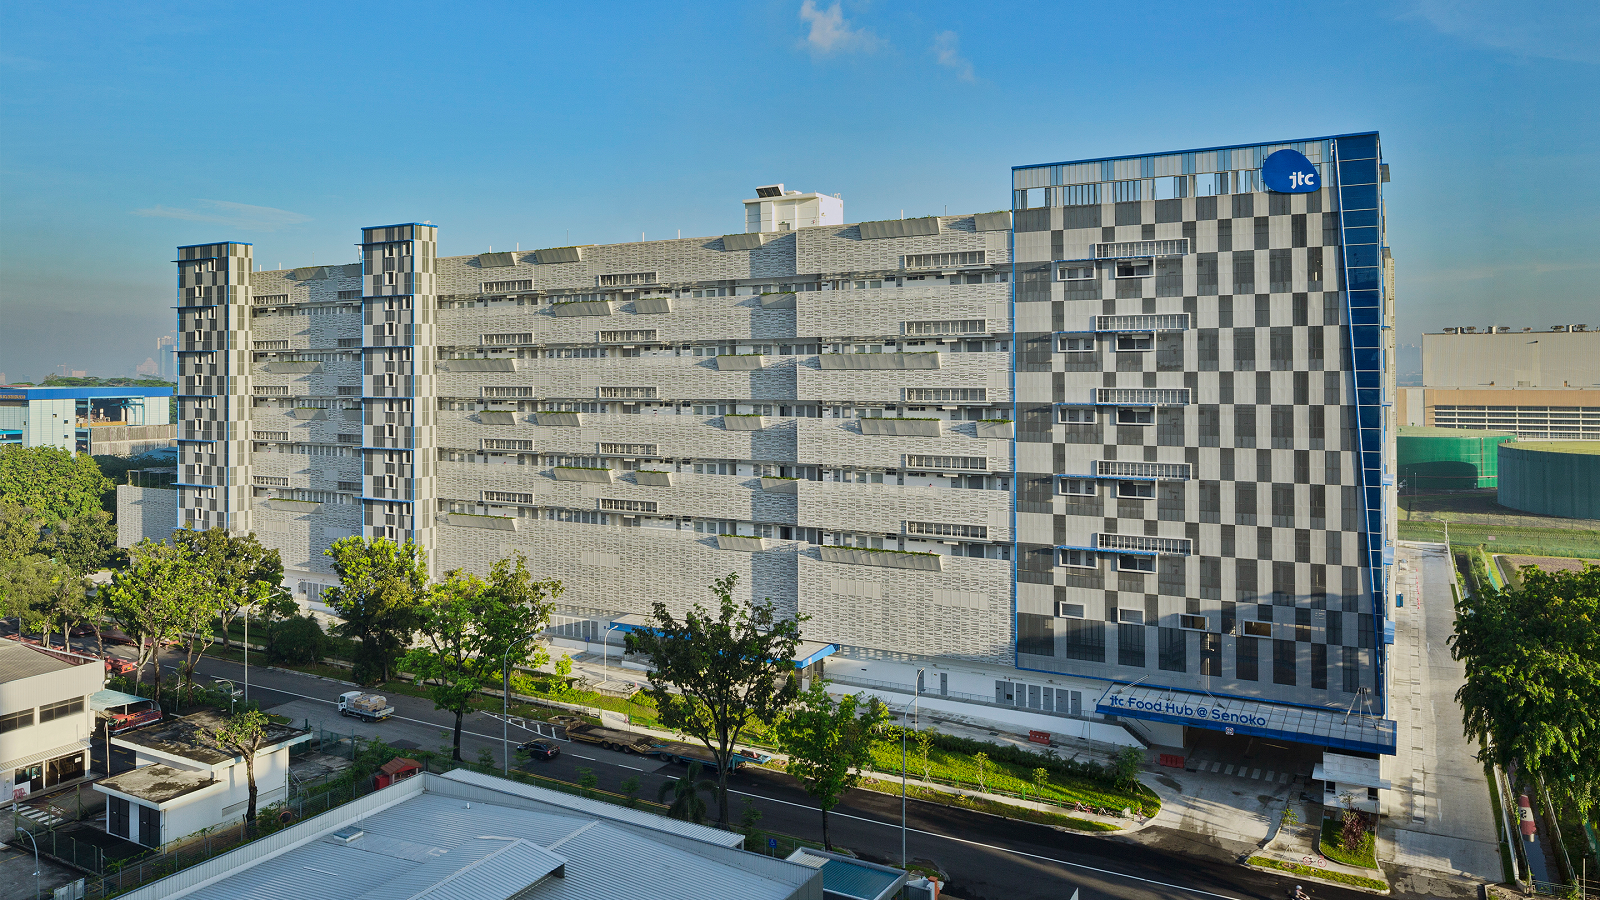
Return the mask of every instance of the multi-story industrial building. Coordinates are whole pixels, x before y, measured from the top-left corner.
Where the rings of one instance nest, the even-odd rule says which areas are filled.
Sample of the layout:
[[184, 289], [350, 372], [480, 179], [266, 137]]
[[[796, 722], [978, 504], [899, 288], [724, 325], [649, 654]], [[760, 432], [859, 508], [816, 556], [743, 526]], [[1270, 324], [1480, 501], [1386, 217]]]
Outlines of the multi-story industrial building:
[[737, 571], [744, 591], [805, 617], [806, 636], [841, 646], [827, 671], [838, 682], [889, 691], [914, 684], [942, 708], [1106, 739], [1138, 738], [1177, 745], [1188, 725], [1375, 752], [1394, 748], [1381, 697], [1386, 568], [1392, 559], [1391, 292], [1376, 134], [1015, 168], [1012, 211], [845, 224], [838, 198], [762, 187], [745, 205], [747, 232], [714, 237], [437, 257], [438, 228], [426, 222], [363, 229], [360, 263], [257, 272], [247, 244], [180, 248], [181, 459], [179, 523], [254, 531], [279, 551], [308, 604], [332, 578], [323, 549], [351, 533], [414, 540], [428, 549], [433, 572], [485, 567], [512, 550], [566, 585], [561, 634], [601, 642], [618, 617], [700, 600], [711, 577]]
[[1554, 325], [1547, 331], [1501, 326], [1460, 326], [1447, 328], [1440, 334], [1423, 334], [1423, 387], [1401, 388], [1397, 395], [1398, 422], [1403, 425], [1512, 432], [1522, 439], [1567, 440], [1600, 440], [1600, 331], [1591, 331], [1586, 323]]

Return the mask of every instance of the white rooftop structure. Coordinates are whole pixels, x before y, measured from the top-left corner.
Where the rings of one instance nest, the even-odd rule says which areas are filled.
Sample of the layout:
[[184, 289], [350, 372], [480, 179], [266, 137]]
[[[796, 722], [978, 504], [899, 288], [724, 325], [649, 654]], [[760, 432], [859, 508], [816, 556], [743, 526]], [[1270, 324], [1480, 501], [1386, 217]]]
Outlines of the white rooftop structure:
[[131, 900], [190, 898], [197, 900], [493, 900], [597, 900], [621, 896], [721, 900], [823, 900], [822, 870], [739, 850], [740, 835], [464, 771], [440, 775], [428, 773], [405, 780], [124, 895]]
[[756, 189], [757, 197], [744, 200], [746, 215], [746, 233], [766, 233], [791, 231], [807, 227], [843, 224], [843, 203], [840, 197], [812, 192], [786, 191], [783, 184], [762, 186]]

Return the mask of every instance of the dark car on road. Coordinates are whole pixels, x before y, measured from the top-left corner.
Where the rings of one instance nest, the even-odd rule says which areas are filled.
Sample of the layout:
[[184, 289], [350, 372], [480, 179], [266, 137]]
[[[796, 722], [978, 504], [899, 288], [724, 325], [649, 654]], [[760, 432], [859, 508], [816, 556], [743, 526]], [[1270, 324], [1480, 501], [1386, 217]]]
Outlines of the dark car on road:
[[552, 760], [559, 756], [560, 750], [556, 743], [550, 740], [541, 740], [535, 739], [518, 745], [518, 751], [527, 753], [533, 758], [547, 760]]

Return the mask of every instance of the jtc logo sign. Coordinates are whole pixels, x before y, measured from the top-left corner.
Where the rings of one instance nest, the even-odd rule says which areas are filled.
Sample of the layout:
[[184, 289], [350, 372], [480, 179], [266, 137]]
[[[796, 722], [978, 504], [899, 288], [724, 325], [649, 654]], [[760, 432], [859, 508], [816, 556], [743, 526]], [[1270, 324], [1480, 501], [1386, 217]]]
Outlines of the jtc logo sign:
[[1261, 169], [1263, 181], [1268, 190], [1281, 193], [1307, 193], [1319, 190], [1322, 186], [1318, 170], [1303, 154], [1291, 149], [1282, 149], [1271, 154], [1264, 162]]

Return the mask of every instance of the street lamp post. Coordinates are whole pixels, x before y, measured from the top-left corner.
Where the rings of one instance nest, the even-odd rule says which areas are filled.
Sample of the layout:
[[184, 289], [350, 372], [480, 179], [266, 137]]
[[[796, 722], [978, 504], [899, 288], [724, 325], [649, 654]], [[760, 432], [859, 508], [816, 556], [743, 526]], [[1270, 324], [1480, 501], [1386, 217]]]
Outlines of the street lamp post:
[[[902, 838], [902, 870], [907, 866], [906, 818], [907, 806], [906, 798], [907, 794], [907, 736], [905, 726], [902, 724]], [[914, 729], [919, 723], [919, 708], [920, 694], [925, 668], [918, 668], [914, 692], [913, 711], [913, 725]]]
[[30, 841], [33, 845], [35, 854], [35, 871], [34, 873], [36, 881], [36, 900], [42, 896], [40, 881], [41, 868], [37, 843], [31, 832], [19, 830], [16, 832], [28, 836]]
[[[502, 657], [503, 671], [503, 677], [502, 752], [503, 774], [509, 778], [509, 655], [512, 650], [518, 648], [522, 642], [517, 641], [509, 643]], [[529, 634], [529, 639], [537, 638], [535, 634]]]

